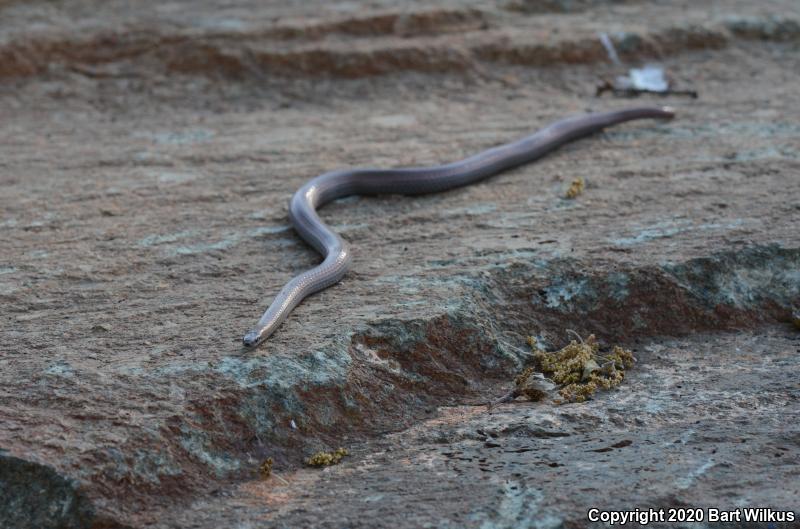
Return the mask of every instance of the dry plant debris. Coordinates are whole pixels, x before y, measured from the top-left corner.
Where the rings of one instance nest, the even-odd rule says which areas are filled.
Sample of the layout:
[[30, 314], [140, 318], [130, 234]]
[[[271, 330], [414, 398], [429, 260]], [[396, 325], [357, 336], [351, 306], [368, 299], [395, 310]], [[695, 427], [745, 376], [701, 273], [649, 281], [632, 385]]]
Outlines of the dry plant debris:
[[530, 401], [538, 401], [544, 399], [550, 391], [557, 386], [547, 379], [533, 367], [528, 367], [515, 377], [513, 389], [503, 396], [489, 404], [489, 408], [498, 404], [510, 402], [521, 396], [527, 397]]
[[546, 389], [542, 387], [540, 382], [536, 377], [536, 373], [534, 368], [530, 367], [515, 377], [515, 387], [514, 391], [517, 396], [524, 396], [533, 401], [537, 401], [543, 399], [547, 393]]
[[605, 93], [609, 92], [618, 97], [633, 98], [643, 95], [678, 96], [688, 97], [692, 99], [696, 99], [700, 96], [696, 90], [678, 90], [670, 88], [660, 91], [630, 87], [620, 87], [607, 80], [602, 80], [596, 88], [595, 96], [599, 97]]
[[[609, 389], [619, 386], [624, 379], [625, 370], [631, 368], [635, 360], [631, 351], [618, 346], [614, 347], [609, 353], [601, 353], [599, 343], [594, 335], [590, 335], [587, 339], [572, 340], [567, 346], [558, 351], [550, 352], [542, 351], [537, 347], [533, 338], [529, 338], [528, 342], [533, 349], [536, 368], [560, 386], [559, 393], [564, 402], [583, 402], [599, 389]], [[520, 376], [526, 375], [527, 369]]]
[[317, 467], [324, 467], [338, 464], [348, 453], [346, 449], [342, 448], [339, 448], [333, 452], [318, 452], [313, 455], [306, 461], [307, 465]]

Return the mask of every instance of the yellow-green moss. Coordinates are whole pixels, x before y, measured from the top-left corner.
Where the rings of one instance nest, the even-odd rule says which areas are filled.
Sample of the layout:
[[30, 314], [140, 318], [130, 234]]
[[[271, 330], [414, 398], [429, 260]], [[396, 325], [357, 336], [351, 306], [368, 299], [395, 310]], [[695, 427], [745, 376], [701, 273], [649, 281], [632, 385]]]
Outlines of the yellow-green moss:
[[273, 460], [271, 457], [266, 459], [260, 464], [259, 469], [259, 473], [263, 479], [268, 479], [272, 474]]
[[346, 449], [342, 448], [339, 448], [333, 452], [318, 452], [311, 456], [306, 462], [309, 466], [322, 467], [338, 464], [348, 453]]
[[[534, 359], [539, 370], [561, 387], [559, 393], [565, 402], [583, 402], [599, 389], [610, 389], [619, 385], [624, 379], [625, 370], [633, 366], [634, 359], [631, 351], [615, 346], [610, 353], [600, 353], [598, 340], [591, 334], [586, 340], [572, 341], [565, 347], [558, 351], [552, 352], [543, 351], [537, 348], [533, 339], [529, 337], [528, 342], [534, 351]], [[529, 370], [525, 370], [520, 376], [524, 375]]]
[[577, 198], [581, 194], [582, 194], [585, 188], [585, 182], [582, 177], [578, 177], [573, 180], [568, 188], [565, 193], [565, 197], [569, 199], [573, 199]]

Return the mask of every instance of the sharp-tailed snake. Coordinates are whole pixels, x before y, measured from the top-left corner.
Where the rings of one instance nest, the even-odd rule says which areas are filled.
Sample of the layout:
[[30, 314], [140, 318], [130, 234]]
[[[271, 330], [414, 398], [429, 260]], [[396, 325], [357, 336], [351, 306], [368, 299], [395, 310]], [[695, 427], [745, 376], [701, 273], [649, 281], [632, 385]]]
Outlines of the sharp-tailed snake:
[[295, 193], [290, 202], [289, 215], [294, 228], [302, 238], [325, 257], [321, 264], [295, 277], [284, 286], [253, 329], [243, 337], [244, 346], [255, 346], [272, 334], [294, 308], [306, 297], [339, 282], [351, 265], [351, 253], [345, 241], [321, 221], [315, 210], [328, 202], [351, 195], [401, 194], [410, 195], [433, 193], [471, 184], [503, 171], [535, 160], [567, 143], [613, 125], [632, 120], [648, 118], [670, 119], [675, 115], [669, 107], [638, 107], [609, 112], [587, 114], [558, 121], [521, 140], [492, 148], [457, 162], [437, 166], [390, 169], [351, 169], [332, 171], [313, 178]]

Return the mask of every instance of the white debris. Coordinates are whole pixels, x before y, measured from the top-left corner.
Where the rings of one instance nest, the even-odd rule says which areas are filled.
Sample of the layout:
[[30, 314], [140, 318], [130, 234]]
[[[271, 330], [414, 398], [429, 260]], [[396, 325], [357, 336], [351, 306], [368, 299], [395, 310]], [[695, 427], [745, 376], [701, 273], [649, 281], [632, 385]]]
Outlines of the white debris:
[[[665, 76], [663, 68], [655, 65], [647, 65], [642, 68], [634, 68], [630, 69], [627, 76], [618, 76], [615, 85], [616, 89], [628, 90], [632, 89], [637, 90], [655, 92], [666, 92], [669, 88], [669, 84]], [[607, 33], [600, 33], [598, 36], [608, 55], [611, 62], [619, 66], [623, 66], [614, 46], [613, 42]]]
[[668, 90], [669, 84], [665, 77], [663, 68], [653, 65], [647, 65], [642, 68], [636, 68], [630, 69], [628, 78], [632, 88], [639, 90], [643, 90], [655, 92], [663, 92]]

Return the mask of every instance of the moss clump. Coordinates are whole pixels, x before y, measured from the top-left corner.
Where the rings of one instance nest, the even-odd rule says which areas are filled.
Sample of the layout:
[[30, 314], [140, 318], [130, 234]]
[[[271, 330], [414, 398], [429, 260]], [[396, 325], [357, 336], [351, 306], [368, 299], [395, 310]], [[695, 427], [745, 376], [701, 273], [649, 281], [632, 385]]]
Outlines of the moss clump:
[[259, 473], [262, 479], [268, 479], [272, 474], [273, 463], [273, 459], [271, 457], [264, 460], [259, 466]]
[[324, 467], [337, 464], [348, 454], [347, 450], [343, 448], [339, 448], [333, 452], [320, 452], [316, 453], [306, 460], [307, 465], [317, 467]]
[[534, 350], [534, 359], [539, 370], [561, 387], [559, 393], [565, 402], [583, 402], [599, 389], [610, 389], [620, 385], [624, 378], [625, 369], [631, 368], [635, 360], [631, 352], [616, 345], [610, 353], [601, 354], [599, 343], [594, 335], [590, 335], [586, 340], [573, 341], [561, 350], [553, 352], [543, 351], [537, 348], [533, 339], [529, 337], [528, 342]]
[[581, 194], [582, 194], [585, 188], [585, 182], [582, 177], [578, 177], [573, 180], [568, 188], [565, 193], [565, 197], [569, 199], [573, 199], [577, 198]]

